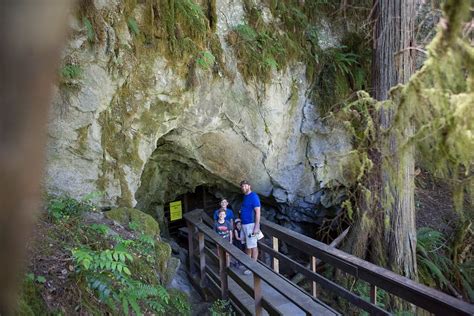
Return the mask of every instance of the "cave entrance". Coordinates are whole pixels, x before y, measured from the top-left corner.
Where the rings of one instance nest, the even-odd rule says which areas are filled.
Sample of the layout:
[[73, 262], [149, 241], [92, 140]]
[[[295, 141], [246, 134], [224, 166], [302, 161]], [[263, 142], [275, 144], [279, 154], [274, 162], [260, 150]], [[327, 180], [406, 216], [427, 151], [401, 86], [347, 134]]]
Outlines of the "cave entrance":
[[172, 201], [168, 201], [164, 206], [164, 215], [168, 230], [169, 236], [177, 237], [186, 225], [184, 218], [182, 215], [195, 209], [203, 209], [211, 217], [213, 211], [218, 208], [219, 203], [219, 199], [209, 192], [207, 186], [199, 186], [195, 188], [194, 192], [189, 192], [181, 195]]

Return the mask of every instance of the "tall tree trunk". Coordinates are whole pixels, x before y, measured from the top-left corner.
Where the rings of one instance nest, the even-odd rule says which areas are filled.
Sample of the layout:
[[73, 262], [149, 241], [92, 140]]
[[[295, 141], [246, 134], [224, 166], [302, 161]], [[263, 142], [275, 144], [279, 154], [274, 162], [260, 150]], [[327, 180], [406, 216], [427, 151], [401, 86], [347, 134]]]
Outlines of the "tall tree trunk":
[[[391, 130], [397, 109], [390, 105], [381, 108], [379, 115], [379, 127], [380, 139], [384, 141], [381, 145], [381, 157], [382, 167], [380, 171], [381, 207], [383, 211], [384, 247], [387, 253], [388, 265], [392, 270], [412, 279], [416, 279], [417, 275], [416, 262], [416, 238], [414, 192], [414, 155], [413, 146], [401, 144], [413, 134], [413, 126], [406, 126], [404, 131]], [[374, 28], [373, 75], [373, 95], [378, 100], [387, 100], [390, 88], [400, 83], [406, 83], [414, 71], [414, 50], [410, 49], [414, 44], [415, 0], [376, 0], [375, 15], [377, 19]]]
[[[401, 143], [414, 133], [411, 126], [405, 126], [404, 130], [391, 130], [397, 109], [393, 107], [394, 102], [386, 102], [382, 108], [372, 115], [377, 135], [374, 146], [369, 149], [368, 155], [373, 165], [360, 187], [356, 199], [358, 211], [345, 250], [362, 258], [366, 258], [379, 265], [385, 266], [400, 274], [413, 279], [417, 278], [416, 261], [416, 238], [414, 196], [414, 160], [413, 147]], [[391, 88], [398, 84], [407, 82], [414, 71], [413, 43], [415, 10], [415, 0], [374, 0], [374, 15], [376, 19], [374, 27], [374, 45], [372, 67], [373, 96], [380, 101], [387, 100]]]

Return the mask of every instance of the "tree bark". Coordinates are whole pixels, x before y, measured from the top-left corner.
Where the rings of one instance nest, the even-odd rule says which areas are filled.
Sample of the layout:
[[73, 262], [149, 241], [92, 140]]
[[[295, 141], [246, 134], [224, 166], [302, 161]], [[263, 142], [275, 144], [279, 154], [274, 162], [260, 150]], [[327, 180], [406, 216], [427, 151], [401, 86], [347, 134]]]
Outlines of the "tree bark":
[[26, 241], [30, 233], [35, 216], [39, 210], [41, 170], [42, 172], [47, 117], [50, 97], [61, 45], [65, 37], [67, 10], [70, 1], [60, 0], [17, 0], [13, 1], [0, 1], [0, 98], [0, 259], [0, 315], [13, 315], [16, 304], [16, 295], [17, 283], [22, 277], [21, 270]]
[[[412, 279], [417, 278], [416, 259], [416, 237], [414, 195], [414, 161], [413, 146], [402, 143], [413, 134], [413, 126], [404, 126], [403, 130], [392, 129], [397, 109], [392, 105], [397, 103], [386, 101], [380, 109], [371, 114], [377, 134], [375, 143], [368, 151], [369, 158], [373, 163], [373, 168], [369, 171], [358, 190], [356, 217], [345, 250], [357, 256], [371, 261]], [[415, 0], [374, 0], [374, 11], [375, 22], [373, 31], [372, 92], [374, 98], [380, 101], [388, 100], [390, 89], [401, 83], [406, 83], [414, 71], [414, 51], [406, 48], [413, 47], [415, 8]]]
[[[415, 280], [417, 276], [416, 261], [416, 238], [414, 192], [414, 151], [412, 145], [402, 144], [413, 135], [413, 126], [405, 126], [404, 130], [391, 129], [393, 124], [397, 109], [392, 106], [381, 107], [379, 115], [379, 125], [381, 144], [381, 157], [382, 167], [380, 171], [380, 185], [381, 207], [383, 211], [384, 243], [388, 261], [388, 267], [394, 271]], [[389, 89], [400, 83], [406, 83], [414, 72], [415, 68], [415, 60], [414, 51], [406, 48], [414, 46], [415, 0], [376, 0], [375, 15], [377, 19], [374, 27], [373, 76], [373, 93], [376, 100], [388, 100]]]

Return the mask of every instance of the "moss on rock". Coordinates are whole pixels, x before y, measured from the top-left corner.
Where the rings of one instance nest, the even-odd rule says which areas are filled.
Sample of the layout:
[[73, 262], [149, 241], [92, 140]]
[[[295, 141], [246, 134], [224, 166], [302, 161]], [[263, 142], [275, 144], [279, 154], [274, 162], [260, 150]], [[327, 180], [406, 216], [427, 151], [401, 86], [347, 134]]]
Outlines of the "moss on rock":
[[157, 242], [155, 248], [157, 263], [159, 269], [160, 275], [164, 276], [167, 270], [168, 264], [168, 262], [171, 256], [171, 246], [168, 244], [164, 242]]
[[[123, 225], [127, 225], [129, 228], [131, 223], [134, 223], [131, 225], [136, 225], [136, 229], [144, 233], [155, 237], [159, 237], [160, 231], [159, 225], [154, 218], [150, 215], [133, 208], [121, 207], [110, 210], [104, 214], [106, 217], [112, 220], [114, 220]], [[170, 246], [166, 244], [168, 247]], [[171, 253], [171, 247], [170, 250]]]
[[162, 281], [165, 286], [169, 286], [175, 275], [180, 266], [181, 261], [177, 258], [173, 257], [170, 257], [167, 263], [166, 269], [162, 275]]

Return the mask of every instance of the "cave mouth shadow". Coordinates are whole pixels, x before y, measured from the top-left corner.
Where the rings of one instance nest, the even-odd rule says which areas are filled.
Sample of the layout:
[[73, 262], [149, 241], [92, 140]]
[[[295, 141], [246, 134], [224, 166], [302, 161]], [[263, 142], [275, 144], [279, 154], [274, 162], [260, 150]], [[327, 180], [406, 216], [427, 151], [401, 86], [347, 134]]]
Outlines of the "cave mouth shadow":
[[[203, 209], [208, 216], [212, 218], [214, 211], [220, 207], [220, 201], [224, 198], [228, 200], [229, 204], [228, 208], [234, 211], [241, 207], [240, 206], [239, 195], [233, 192], [226, 192], [207, 185], [199, 185], [191, 192], [184, 193], [169, 201], [165, 201], [163, 215], [163, 224], [167, 228], [162, 231], [166, 237], [180, 237], [180, 228], [181, 230], [186, 227], [186, 223], [182, 215], [196, 209]], [[181, 202], [181, 216], [172, 213], [172, 203]]]

